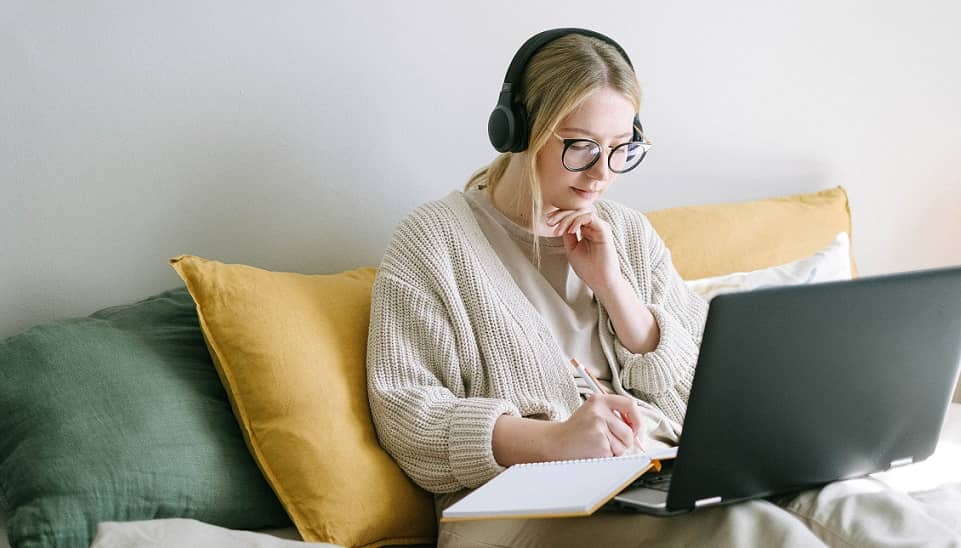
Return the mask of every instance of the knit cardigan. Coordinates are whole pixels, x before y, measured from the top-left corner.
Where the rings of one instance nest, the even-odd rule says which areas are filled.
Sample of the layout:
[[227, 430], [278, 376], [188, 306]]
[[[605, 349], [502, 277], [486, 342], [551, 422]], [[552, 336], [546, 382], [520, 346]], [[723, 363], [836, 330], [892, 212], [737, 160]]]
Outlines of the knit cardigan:
[[[422, 205], [401, 221], [383, 258], [372, 289], [371, 314], [367, 353], [368, 391], [372, 418], [382, 446], [418, 485], [437, 494], [478, 487], [503, 470], [493, 457], [492, 434], [495, 421], [503, 414], [558, 421], [567, 420], [581, 403], [569, 364], [542, 318], [523, 294], [486, 239], [462, 193], [454, 191], [445, 198]], [[621, 270], [640, 300], [648, 306], [658, 323], [661, 339], [654, 351], [634, 355], [619, 342], [603, 306], [599, 306], [600, 336], [609, 338], [618, 362], [612, 368], [612, 384], [617, 392], [632, 395], [661, 409], [679, 433], [689, 394], [707, 309], [706, 303], [683, 283], [672, 264], [670, 253], [645, 217], [637, 211], [603, 199], [594, 203], [599, 216], [610, 223]]]

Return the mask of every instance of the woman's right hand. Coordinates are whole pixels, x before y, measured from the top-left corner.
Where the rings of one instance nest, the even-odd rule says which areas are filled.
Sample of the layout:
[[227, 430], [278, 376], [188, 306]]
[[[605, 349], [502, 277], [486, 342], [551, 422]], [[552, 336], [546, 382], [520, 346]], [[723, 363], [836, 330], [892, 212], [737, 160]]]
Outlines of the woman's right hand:
[[[567, 421], [559, 422], [519, 417], [507, 414], [501, 415], [495, 422], [492, 437], [492, 449], [495, 460], [505, 467], [513, 464], [622, 455], [635, 446], [635, 435], [640, 425], [641, 416], [632, 398], [619, 395], [593, 395], [575, 411]], [[624, 419], [617, 417], [616, 409]]]
[[[625, 395], [595, 394], [587, 399], [568, 420], [554, 424], [554, 434], [549, 441], [548, 446], [553, 460], [563, 460], [599, 457], [620, 456], [636, 447], [635, 437], [640, 426], [641, 416], [634, 401]], [[615, 411], [621, 414], [620, 418]]]

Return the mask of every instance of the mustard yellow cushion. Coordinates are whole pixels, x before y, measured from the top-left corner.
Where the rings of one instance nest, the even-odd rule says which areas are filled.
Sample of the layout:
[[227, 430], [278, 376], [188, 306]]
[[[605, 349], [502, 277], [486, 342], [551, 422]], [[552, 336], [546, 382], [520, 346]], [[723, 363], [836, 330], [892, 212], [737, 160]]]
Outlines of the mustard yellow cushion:
[[[671, 251], [674, 265], [684, 279], [695, 279], [737, 272], [747, 272], [791, 262], [808, 256], [830, 244], [838, 232], [847, 232], [851, 237], [851, 220], [847, 195], [842, 186], [818, 192], [738, 203], [681, 207], [645, 213]], [[852, 273], [856, 273], [852, 252]]]
[[380, 447], [370, 417], [367, 395], [365, 359], [371, 288], [376, 270], [365, 268], [332, 275], [308, 275], [267, 271], [243, 265], [232, 265], [193, 256], [181, 256], [170, 260], [196, 302], [202, 331], [252, 455], [304, 539], [354, 546], [433, 542], [436, 536], [432, 496], [415, 485]]

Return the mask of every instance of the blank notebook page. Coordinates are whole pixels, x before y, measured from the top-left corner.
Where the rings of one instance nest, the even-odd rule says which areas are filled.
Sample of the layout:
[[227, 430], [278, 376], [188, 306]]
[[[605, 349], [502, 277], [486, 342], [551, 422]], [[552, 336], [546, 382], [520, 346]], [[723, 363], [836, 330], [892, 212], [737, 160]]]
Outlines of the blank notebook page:
[[645, 454], [616, 457], [524, 464], [512, 466], [444, 511], [442, 516], [444, 520], [514, 517], [556, 517], [589, 515], [641, 475], [650, 467], [651, 461]]

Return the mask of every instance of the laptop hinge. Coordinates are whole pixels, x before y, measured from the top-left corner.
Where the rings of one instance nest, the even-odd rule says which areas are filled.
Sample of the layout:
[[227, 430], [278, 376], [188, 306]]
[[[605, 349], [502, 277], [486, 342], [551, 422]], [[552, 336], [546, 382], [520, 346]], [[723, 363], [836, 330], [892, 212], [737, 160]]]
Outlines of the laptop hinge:
[[694, 506], [697, 507], [716, 503], [721, 502], [722, 499], [719, 495], [714, 497], [706, 498], [699, 499], [694, 502]]
[[913, 463], [913, 457], [905, 457], [907, 458], [898, 459], [891, 462], [890, 467], [893, 468], [900, 466], [908, 465]]

